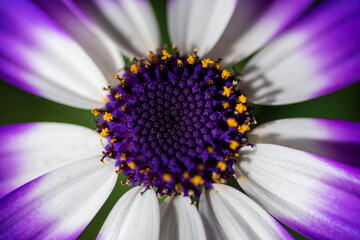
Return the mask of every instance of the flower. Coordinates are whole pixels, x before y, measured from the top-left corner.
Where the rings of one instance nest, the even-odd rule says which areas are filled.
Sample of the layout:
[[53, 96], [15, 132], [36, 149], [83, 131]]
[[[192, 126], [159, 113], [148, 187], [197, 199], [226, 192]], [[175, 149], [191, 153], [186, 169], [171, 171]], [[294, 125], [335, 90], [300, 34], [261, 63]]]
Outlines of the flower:
[[[142, 70], [156, 65], [160, 71], [165, 71], [172, 60], [169, 52], [155, 52], [160, 45], [158, 28], [150, 3], [144, 0], [100, 1], [71, 1], [15, 0], [1, 3], [1, 51], [0, 74], [5, 81], [37, 95], [75, 107], [90, 109], [103, 120], [100, 135], [110, 140], [105, 149], [99, 143], [99, 134], [78, 126], [54, 123], [29, 123], [1, 127], [1, 164], [2, 173], [1, 188], [0, 235], [2, 239], [74, 239], [79, 235], [107, 199], [115, 184], [116, 178], [111, 146], [119, 138], [130, 139], [121, 134], [125, 126], [112, 121], [134, 110], [121, 102], [118, 108], [111, 109], [111, 103], [129, 100], [129, 96], [118, 91], [112, 92], [113, 87], [135, 89], [135, 81], [125, 77], [142, 74]], [[360, 149], [360, 123], [321, 119], [291, 119], [271, 122], [257, 127], [247, 135], [249, 142], [256, 144], [240, 146], [239, 159], [229, 166], [224, 161], [218, 161], [213, 168], [196, 165], [198, 169], [210, 170], [215, 179], [225, 170], [236, 175], [236, 180], [247, 195], [225, 184], [210, 184], [203, 176], [181, 171], [181, 177], [195, 186], [205, 185], [200, 197], [199, 212], [189, 197], [177, 196], [167, 199], [159, 206], [154, 189], [137, 186], [126, 192], [114, 207], [103, 226], [98, 238], [168, 239], [175, 237], [187, 239], [291, 238], [273, 217], [309, 237], [317, 239], [330, 238], [353, 239], [359, 238], [360, 206], [359, 165], [356, 160]], [[291, 2], [285, 1], [266, 1], [256, 4], [251, 1], [196, 1], [172, 0], [167, 3], [169, 33], [181, 56], [174, 61], [174, 68], [197, 67], [211, 71], [220, 71], [217, 64], [230, 65], [257, 51], [245, 68], [239, 85], [243, 95], [230, 85], [234, 79], [228, 69], [216, 75], [224, 80], [218, 99], [239, 97], [239, 102], [218, 103], [227, 118], [222, 129], [227, 137], [231, 131], [239, 131], [237, 135], [222, 141], [230, 144], [218, 150], [216, 144], [202, 147], [210, 154], [235, 153], [242, 143], [233, 139], [244, 135], [250, 129], [245, 119], [240, 123], [237, 114], [251, 114], [245, 102], [271, 105], [297, 102], [323, 95], [355, 82], [360, 78], [359, 57], [359, 3], [355, 1], [326, 1], [312, 5], [312, 1]], [[136, 156], [129, 155], [119, 144], [118, 159], [128, 164], [128, 180], [138, 180], [147, 185], [143, 179], [129, 178], [132, 170], [148, 172], [147, 168], [138, 168]], [[124, 66], [117, 47], [128, 56], [137, 56], [139, 65], [132, 64], [127, 73], [119, 72]], [[175, 175], [164, 172], [162, 181], [171, 182]], [[173, 190], [189, 195], [181, 186], [174, 182]], [[208, 79], [207, 84], [218, 84], [217, 79]], [[107, 89], [112, 99], [107, 99], [103, 86]], [[147, 59], [140, 58], [152, 51]], [[202, 56], [204, 61], [197, 60], [196, 56]], [[214, 126], [215, 131], [220, 131], [219, 126]]]

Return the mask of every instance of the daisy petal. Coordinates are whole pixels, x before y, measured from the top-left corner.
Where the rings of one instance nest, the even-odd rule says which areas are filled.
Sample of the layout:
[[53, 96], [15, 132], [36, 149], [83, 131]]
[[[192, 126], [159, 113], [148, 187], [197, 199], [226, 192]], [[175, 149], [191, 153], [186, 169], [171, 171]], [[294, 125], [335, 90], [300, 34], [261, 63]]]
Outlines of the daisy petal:
[[223, 64], [227, 65], [239, 62], [243, 58], [257, 50], [272, 39], [278, 35], [281, 30], [282, 30], [301, 15], [307, 7], [309, 7], [314, 0], [291, 1], [283, 0], [238, 0], [238, 2], [234, 13], [225, 31], [220, 39], [208, 56], [215, 59], [219, 58], [223, 58]]
[[223, 184], [213, 184], [212, 189], [203, 191], [200, 200], [200, 212], [203, 218], [208, 239], [288, 239], [292, 239], [291, 235], [273, 218], [263, 209], [248, 197], [236, 189]]
[[0, 146], [0, 170], [1, 174], [0, 181], [0, 198], [4, 195], [29, 181], [57, 168], [83, 158], [92, 157], [101, 157], [102, 148], [99, 135], [90, 129], [74, 125], [53, 123], [28, 123], [24, 124], [19, 124], [4, 126], [0, 127]]
[[244, 147], [241, 151], [241, 158], [238, 164], [237, 178], [240, 185], [249, 196], [259, 203], [262, 207], [279, 220], [304, 235], [312, 239], [360, 239], [360, 174], [359, 170], [329, 159], [294, 149], [270, 144], [256, 144], [254, 148]]
[[109, 163], [104, 165], [99, 162], [97, 158], [89, 158], [65, 166], [38, 178], [32, 181], [10, 193], [0, 200], [0, 239], [75, 239], [93, 218], [110, 194], [116, 182], [117, 176], [114, 171], [114, 165]]
[[196, 1], [188, 0], [168, 0], [168, 19], [169, 31], [172, 42], [177, 45], [182, 52], [187, 53], [191, 53], [198, 47], [200, 56], [202, 56], [212, 49], [212, 48], [221, 36], [225, 29], [236, 7], [237, 0], [200, 0]]
[[285, 119], [281, 120], [273, 121], [262, 125], [253, 130], [249, 135], [249, 141], [252, 143], [267, 143], [280, 145], [301, 150], [312, 153], [360, 168], [360, 163], [359, 159], [360, 153], [360, 123], [347, 121], [324, 119]]
[[147, 189], [139, 186], [133, 188], [124, 194], [116, 204], [110, 213], [105, 222], [97, 238], [106, 240], [111, 239], [129, 239], [146, 240], [159, 239], [160, 217], [158, 201], [154, 191], [152, 188]]
[[1, 1], [0, 6], [1, 15], [0, 46], [0, 77], [11, 84], [37, 95], [68, 105], [81, 108], [91, 108], [104, 105], [102, 99], [107, 93], [101, 89], [108, 84], [105, 76], [116, 74], [117, 68], [122, 67], [122, 62], [120, 57], [111, 52], [114, 47], [103, 41], [104, 37], [99, 37], [78, 18], [74, 14], [62, 1], [51, 2], [40, 0], [33, 1], [23, 0], [15, 0], [8, 2]]
[[184, 197], [181, 195], [172, 198], [168, 198], [160, 205], [161, 217], [161, 235], [160, 239], [167, 240], [167, 239], [180, 240], [190, 240], [194, 239], [198, 240], [205, 240], [206, 236], [200, 215], [195, 205], [191, 203], [190, 197]]
[[141, 57], [147, 54], [149, 50], [156, 50], [160, 45], [160, 38], [158, 26], [150, 1], [146, 0], [73, 0], [82, 10], [92, 20], [114, 40], [125, 54], [130, 57], [136, 56]]
[[307, 100], [324, 95], [354, 83], [360, 79], [360, 29], [360, 1], [349, 1], [335, 0], [333, 1], [324, 1], [315, 8], [295, 25], [261, 51], [248, 66], [244, 73], [245, 89], [251, 101], [255, 103], [268, 105], [285, 104]]

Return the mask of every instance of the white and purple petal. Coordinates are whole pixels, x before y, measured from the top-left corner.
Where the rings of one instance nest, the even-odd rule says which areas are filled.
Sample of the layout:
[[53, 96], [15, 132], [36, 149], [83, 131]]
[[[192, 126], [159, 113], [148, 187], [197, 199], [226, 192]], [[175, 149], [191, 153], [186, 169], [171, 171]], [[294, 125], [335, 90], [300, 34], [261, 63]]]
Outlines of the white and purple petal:
[[360, 28], [360, 1], [347, 1], [335, 0], [333, 1], [323, 1], [307, 14], [292, 27], [258, 53], [250, 63], [244, 73], [244, 89], [250, 100], [255, 103], [268, 105], [287, 104], [307, 100], [324, 95], [359, 81], [360, 77]]
[[28, 183], [8, 194], [0, 200], [0, 239], [14, 240], [35, 239], [75, 239], [84, 229], [92, 219], [109, 196], [116, 182], [117, 176], [114, 170], [114, 163], [101, 164], [97, 158], [89, 158], [65, 166], [42, 176]]
[[240, 152], [241, 157], [238, 163], [236, 172], [238, 182], [245, 192], [273, 216], [295, 230], [312, 239], [360, 239], [360, 170], [333, 160], [313, 154], [277, 145], [260, 143], [252, 147], [243, 147]]
[[219, 39], [224, 31], [236, 7], [238, 0], [200, 0], [196, 1], [188, 0], [167, 0], [169, 34], [173, 44], [176, 44], [181, 52], [185, 54], [192, 53], [196, 47], [199, 51], [199, 55], [203, 56], [212, 49], [215, 44]]
[[235, 11], [225, 31], [208, 56], [214, 59], [223, 58], [223, 64], [228, 65], [238, 62], [243, 58], [254, 52], [279, 35], [280, 32], [301, 15], [315, 0], [290, 1], [286, 0], [238, 0]]
[[0, 197], [31, 180], [57, 168], [83, 158], [94, 157], [101, 158], [102, 148], [99, 135], [90, 129], [70, 124], [48, 123], [27, 123], [25, 124], [17, 124], [0, 127], [0, 143], [1, 147], [0, 152]]
[[192, 204], [189, 197], [183, 197], [183, 195], [179, 195], [174, 197], [165, 199], [160, 205], [161, 221], [161, 230], [160, 239], [165, 240], [169, 239], [176, 240], [205, 240], [206, 238], [204, 227], [198, 210], [195, 204]]
[[158, 201], [155, 193], [152, 188], [146, 189], [145, 187], [137, 186], [125, 193], [116, 204], [111, 211], [99, 233], [97, 239], [106, 240], [126, 239], [149, 240], [159, 240], [160, 224], [160, 214]]
[[222, 184], [213, 184], [212, 189], [203, 191], [200, 198], [200, 210], [204, 223], [208, 240], [225, 239], [229, 240], [232, 239], [293, 239], [289, 233], [272, 217], [256, 203], [238, 190], [229, 186]]
[[0, 77], [10, 83], [29, 92], [69, 105], [82, 108], [91, 108], [104, 105], [102, 99], [106, 94], [101, 88], [108, 85], [107, 78], [117, 73], [118, 68], [124, 66], [120, 56], [115, 54], [116, 48], [108, 41], [102, 41], [106, 38], [100, 35], [99, 31], [95, 32], [95, 26], [86, 25], [71, 9], [76, 9], [60, 1], [50, 2], [41, 0], [30, 1], [26, 0], [16, 0], [0, 2], [0, 49], [1, 53], [0, 60]]
[[355, 122], [338, 120], [322, 119], [298, 119], [285, 119], [269, 122], [259, 126], [249, 133], [249, 143], [267, 143], [280, 145], [312, 153], [344, 163], [355, 167], [360, 168], [360, 163], [359, 159], [360, 153], [360, 122]]
[[149, 50], [155, 50], [160, 47], [160, 36], [157, 21], [152, 8], [150, 1], [146, 0], [74, 0], [74, 1], [84, 13], [106, 33], [120, 48], [129, 58], [134, 56], [141, 57], [146, 56]]

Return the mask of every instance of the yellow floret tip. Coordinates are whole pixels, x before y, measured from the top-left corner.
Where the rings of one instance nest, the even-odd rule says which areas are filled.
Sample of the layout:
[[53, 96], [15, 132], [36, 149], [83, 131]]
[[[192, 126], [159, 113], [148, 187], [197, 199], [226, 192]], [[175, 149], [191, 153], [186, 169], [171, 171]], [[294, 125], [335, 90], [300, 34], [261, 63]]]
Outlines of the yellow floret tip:
[[130, 68], [130, 71], [135, 74], [138, 74], [139, 70], [139, 66], [135, 64], [132, 64]]
[[107, 128], [106, 128], [102, 129], [102, 131], [100, 132], [100, 136], [103, 137], [105, 137], [109, 135], [109, 129]]
[[242, 103], [246, 103], [247, 98], [243, 95], [242, 95], [240, 96], [239, 96], [237, 100], [238, 100], [238, 102]]
[[208, 68], [209, 65], [214, 63], [212, 60], [207, 58], [208, 59], [204, 59], [202, 62], [202, 67], [204, 68]]
[[226, 70], [223, 70], [222, 73], [222, 78], [226, 80], [231, 76], [231, 75], [230, 71]]
[[100, 113], [97, 108], [95, 108], [91, 110], [91, 113], [96, 116], [98, 116]]
[[122, 94], [116, 93], [115, 98], [119, 100], [122, 100]]
[[187, 60], [187, 62], [191, 65], [193, 65], [195, 62], [195, 57], [193, 57], [193, 56], [189, 54]]
[[230, 107], [230, 106], [229, 102], [225, 102], [224, 104], [223, 102], [223, 108], [226, 109]]
[[105, 112], [104, 116], [103, 114], [103, 119], [106, 121], [111, 122], [109, 121], [113, 120], [113, 118], [112, 113]]
[[177, 61], [177, 66], [179, 67], [183, 67], [183, 63], [179, 58]]
[[231, 148], [229, 149], [236, 150], [236, 147], [237, 149], [240, 145], [239, 142], [238, 142], [234, 140], [232, 142], [231, 140], [229, 147]]
[[238, 126], [238, 122], [233, 118], [229, 118], [228, 120], [227, 118], [227, 123], [229, 127], [237, 127]]
[[145, 68], [149, 68], [151, 65], [151, 63], [147, 60], [145, 60]]
[[169, 182], [173, 179], [172, 178], [171, 174], [167, 173], [166, 173], [162, 175], [164, 176], [163, 177], [164, 181]]
[[131, 163], [128, 163], [129, 168], [130, 168], [134, 170], [136, 168], [136, 164], [133, 162], [129, 162]]
[[175, 183], [175, 191], [179, 193], [181, 193], [183, 191], [183, 187], [181, 183], [177, 183], [176, 185]]
[[232, 87], [229, 88], [225, 86], [223, 87], [224, 91], [222, 94], [223, 96], [230, 97], [231, 94], [235, 92], [232, 90]]
[[214, 148], [210, 146], [209, 147], [208, 145], [207, 150], [211, 155], [214, 151]]
[[204, 180], [203, 179], [200, 175], [196, 175], [189, 181], [192, 183], [197, 187], [197, 186], [202, 185], [204, 184]]
[[188, 179], [190, 175], [189, 176], [189, 172], [185, 171], [186, 172], [183, 172], [182, 176], [184, 179]]
[[235, 110], [240, 114], [246, 111], [247, 109], [247, 108], [244, 104], [240, 103], [236, 105]]
[[246, 124], [244, 124], [238, 127], [238, 132], [240, 133], [244, 133], [250, 130], [250, 126]]
[[227, 167], [226, 163], [221, 161], [220, 160], [217, 164], [217, 169], [218, 167], [221, 171], [225, 171]]
[[169, 51], [165, 50], [162, 50], [163, 57], [162, 55], [161, 59], [167, 61], [171, 58], [172, 55], [167, 52]]
[[126, 153], [121, 153], [120, 161], [121, 160], [122, 161], [126, 161], [127, 160], [126, 155]]

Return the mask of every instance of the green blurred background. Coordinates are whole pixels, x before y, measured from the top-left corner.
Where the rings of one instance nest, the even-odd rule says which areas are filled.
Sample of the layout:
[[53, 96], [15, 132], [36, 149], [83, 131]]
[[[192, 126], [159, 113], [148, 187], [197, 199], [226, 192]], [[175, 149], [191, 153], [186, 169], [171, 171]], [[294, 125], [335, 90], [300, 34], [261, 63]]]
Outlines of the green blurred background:
[[[27, 93], [0, 81], [0, 101], [4, 103], [1, 107], [0, 125], [27, 122], [60, 122], [77, 124], [94, 129], [94, 123], [90, 111], [84, 110], [76, 109], [47, 100]], [[359, 109], [360, 97], [360, 82], [329, 95], [305, 102], [295, 104], [279, 106], [255, 106], [255, 114], [259, 124], [276, 119], [295, 117], [326, 118], [356, 121], [360, 122], [360, 113]], [[107, 215], [117, 200], [129, 188], [118, 183], [117, 186], [104, 206], [79, 239], [95, 239], [100, 228]], [[160, 26], [161, 26], [163, 43], [170, 43], [166, 29], [166, 21], [165, 0], [156, 0], [152, 1], [154, 9], [157, 14]], [[287, 228], [297, 239], [307, 239], [288, 228]]]

